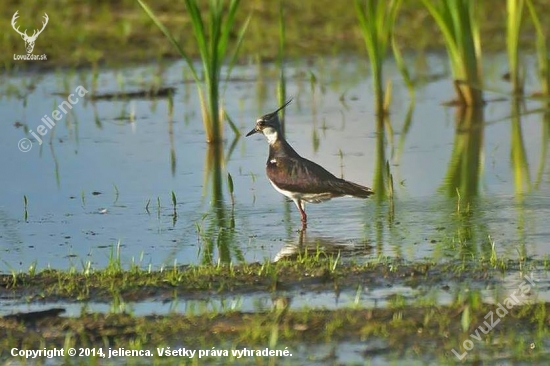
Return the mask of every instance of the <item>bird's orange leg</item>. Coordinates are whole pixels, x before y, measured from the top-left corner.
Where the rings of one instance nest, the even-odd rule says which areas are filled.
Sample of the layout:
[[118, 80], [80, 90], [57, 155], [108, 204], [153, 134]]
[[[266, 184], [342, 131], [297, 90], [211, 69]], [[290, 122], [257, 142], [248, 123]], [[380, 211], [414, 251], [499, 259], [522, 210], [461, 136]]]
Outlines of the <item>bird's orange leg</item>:
[[300, 200], [299, 199], [296, 203], [297, 206], [299, 210], [301, 217], [302, 224], [302, 228], [306, 228], [307, 226], [307, 216], [305, 210], [305, 204]]

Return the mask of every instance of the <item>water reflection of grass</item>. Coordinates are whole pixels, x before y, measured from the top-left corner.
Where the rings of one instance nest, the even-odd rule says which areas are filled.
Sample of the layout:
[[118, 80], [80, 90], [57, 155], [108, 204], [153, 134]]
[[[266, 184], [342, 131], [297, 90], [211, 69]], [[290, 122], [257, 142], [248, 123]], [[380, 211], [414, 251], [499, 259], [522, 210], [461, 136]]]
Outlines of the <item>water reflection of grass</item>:
[[442, 189], [451, 197], [456, 196], [457, 191], [462, 199], [467, 202], [478, 194], [478, 189], [482, 166], [482, 160], [484, 127], [483, 110], [479, 108], [458, 108], [456, 111], [455, 134], [452, 153], [445, 179]]
[[[235, 210], [233, 192], [233, 181], [230, 174], [224, 174], [226, 157], [224, 156], [223, 145], [217, 144], [208, 145], [205, 157], [205, 164], [203, 185], [204, 189], [204, 195], [209, 201], [209, 208], [202, 221], [196, 224], [197, 232], [201, 246], [200, 254], [201, 258], [200, 262], [204, 264], [211, 264], [216, 261], [223, 263], [232, 263], [235, 259], [238, 263], [244, 261], [244, 257], [241, 249], [235, 239]], [[224, 181], [227, 181], [228, 190], [231, 196], [231, 205], [226, 204], [224, 197]], [[217, 257], [214, 256], [217, 250]], [[222, 179], [227, 176], [227, 180]]]
[[531, 181], [528, 162], [523, 137], [520, 114], [521, 108], [521, 101], [515, 98], [511, 103], [511, 145], [510, 143], [511, 150], [510, 154], [515, 191], [517, 197], [521, 197], [521, 195], [528, 192], [531, 188]]
[[535, 182], [535, 187], [538, 189], [540, 186], [544, 173], [548, 156], [548, 146], [550, 143], [550, 102], [545, 103], [545, 110], [542, 115], [541, 128], [542, 128], [541, 139], [541, 150], [538, 170]]

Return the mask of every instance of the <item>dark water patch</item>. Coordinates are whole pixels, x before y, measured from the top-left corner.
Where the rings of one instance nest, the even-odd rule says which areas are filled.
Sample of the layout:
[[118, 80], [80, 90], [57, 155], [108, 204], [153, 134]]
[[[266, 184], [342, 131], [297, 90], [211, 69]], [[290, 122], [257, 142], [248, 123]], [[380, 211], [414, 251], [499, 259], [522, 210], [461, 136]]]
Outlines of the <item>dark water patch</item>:
[[145, 90], [127, 91], [120, 92], [102, 93], [97, 93], [90, 96], [91, 100], [100, 101], [102, 100], [107, 101], [119, 100], [140, 99], [168, 98], [174, 96], [176, 92], [176, 88], [172, 87], [161, 87], [159, 88], [153, 88]]

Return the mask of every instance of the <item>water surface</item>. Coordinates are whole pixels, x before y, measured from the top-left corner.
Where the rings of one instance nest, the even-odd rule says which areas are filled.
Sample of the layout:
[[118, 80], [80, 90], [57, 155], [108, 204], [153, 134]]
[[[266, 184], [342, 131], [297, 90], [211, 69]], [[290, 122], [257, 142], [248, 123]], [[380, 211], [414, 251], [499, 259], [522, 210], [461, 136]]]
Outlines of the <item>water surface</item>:
[[[183, 63], [177, 62], [160, 71], [155, 64], [121, 70], [104, 70], [99, 76], [97, 93], [138, 90], [160, 80], [162, 85], [176, 87], [172, 110], [168, 99], [103, 100], [92, 102], [91, 92], [79, 100], [53, 129], [48, 130], [41, 145], [30, 134], [79, 84], [91, 91], [91, 74], [87, 71], [21, 75], [4, 78], [0, 154], [1, 179], [0, 204], [0, 271], [5, 272], [50, 267], [61, 269], [86, 266], [86, 262], [99, 269], [107, 264], [113, 248], [120, 242], [123, 265], [133, 263], [158, 269], [168, 265], [226, 261], [259, 261], [276, 259], [280, 252], [301, 244], [351, 248], [345, 256], [361, 261], [384, 256], [401, 257], [411, 261], [423, 259], [456, 260], [469, 253], [488, 256], [493, 242], [499, 255], [515, 258], [521, 255], [540, 259], [548, 256], [550, 191], [547, 155], [549, 120], [542, 112], [526, 113], [544, 107], [539, 101], [527, 101], [516, 108], [506, 93], [511, 87], [499, 78], [505, 67], [502, 56], [487, 57], [487, 82], [495, 92], [486, 92], [486, 99], [504, 98], [487, 104], [480, 116], [475, 117], [477, 132], [460, 132], [460, 126], [469, 125], [453, 109], [440, 104], [454, 96], [449, 77], [428, 81], [428, 76], [447, 73], [446, 58], [434, 53], [425, 57], [426, 69], [415, 70], [418, 80], [414, 104], [393, 64], [387, 63], [394, 90], [390, 117], [391, 131], [386, 127], [383, 139], [376, 127], [370, 81], [364, 60], [355, 57], [320, 59], [311, 63], [299, 61], [288, 64], [287, 91], [295, 100], [286, 108], [286, 137], [300, 154], [322, 165], [336, 175], [372, 187], [378, 165], [389, 161], [395, 191], [393, 219], [387, 202], [343, 198], [307, 207], [309, 223], [305, 238], [300, 239], [300, 220], [296, 208], [272, 188], [264, 174], [268, 146], [261, 135], [237, 139], [227, 127], [220, 171], [223, 202], [213, 205], [212, 153], [205, 142], [198, 99], [193, 83], [188, 82]], [[240, 65], [235, 70], [224, 96], [226, 110], [244, 134], [252, 128], [257, 117], [277, 108], [274, 66]], [[479, 163], [477, 168], [461, 173], [473, 193], [460, 199], [455, 193], [456, 174], [449, 179], [457, 156], [469, 156]], [[235, 203], [232, 207], [226, 181], [227, 171], [233, 176]], [[28, 137], [34, 144], [29, 152], [20, 152], [17, 141]], [[226, 235], [223, 249], [216, 246], [221, 225]], [[536, 79], [529, 77], [528, 89], [537, 90]], [[176, 221], [170, 192], [177, 196]], [[24, 195], [29, 199], [25, 221]], [[465, 143], [471, 148], [460, 150]]]

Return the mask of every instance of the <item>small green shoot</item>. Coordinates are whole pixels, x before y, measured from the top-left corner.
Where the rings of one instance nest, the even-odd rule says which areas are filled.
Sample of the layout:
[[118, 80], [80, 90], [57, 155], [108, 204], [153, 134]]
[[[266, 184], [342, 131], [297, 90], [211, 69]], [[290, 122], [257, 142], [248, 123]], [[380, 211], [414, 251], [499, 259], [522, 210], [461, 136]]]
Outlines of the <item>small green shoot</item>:
[[228, 172], [227, 176], [228, 188], [230, 195], [232, 204], [234, 207], [235, 202], [234, 197], [234, 185], [232, 177], [230, 173]]
[[26, 195], [25, 194], [23, 198], [24, 202], [24, 219], [26, 223], [28, 220], [28, 199]]
[[161, 204], [160, 197], [157, 197], [157, 217], [160, 219], [161, 208]]
[[393, 175], [391, 174], [389, 161], [386, 161], [386, 192], [389, 203], [389, 214], [388, 218], [390, 223], [393, 222], [395, 213], [394, 200], [394, 188]]
[[171, 196], [173, 208], [173, 226], [175, 226], [177, 219], [178, 216], [177, 211], [177, 201], [176, 196], [174, 191], [171, 191]]
[[115, 199], [113, 203], [114, 204], [116, 205], [117, 201], [118, 203], [119, 196], [119, 192], [118, 188], [116, 184], [113, 184], [113, 185], [115, 192]]

